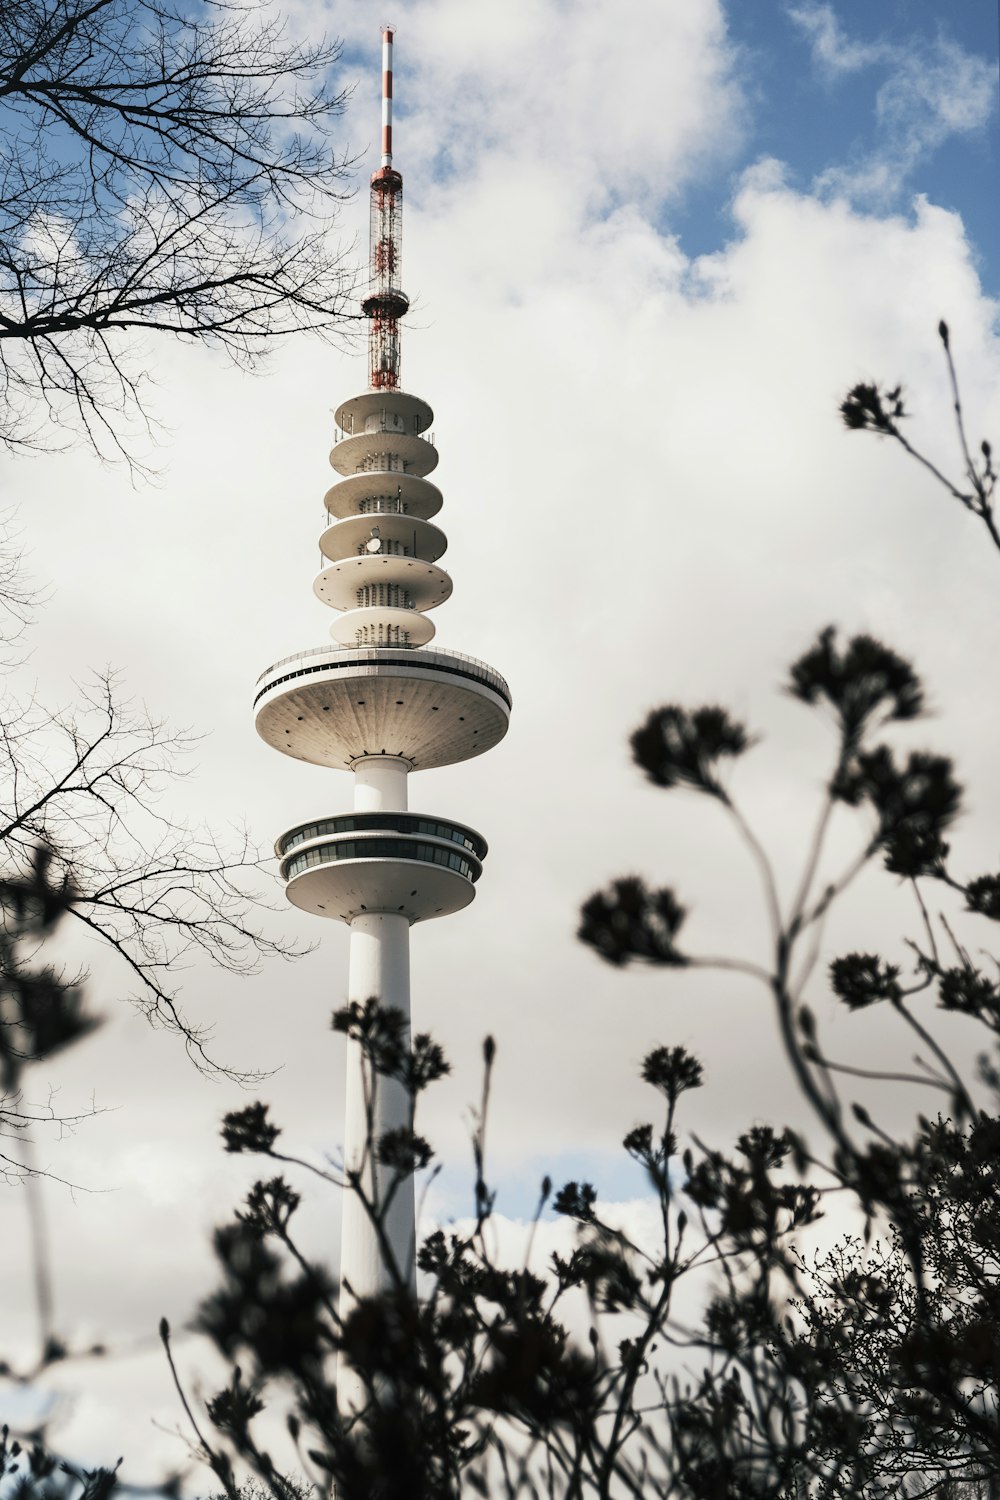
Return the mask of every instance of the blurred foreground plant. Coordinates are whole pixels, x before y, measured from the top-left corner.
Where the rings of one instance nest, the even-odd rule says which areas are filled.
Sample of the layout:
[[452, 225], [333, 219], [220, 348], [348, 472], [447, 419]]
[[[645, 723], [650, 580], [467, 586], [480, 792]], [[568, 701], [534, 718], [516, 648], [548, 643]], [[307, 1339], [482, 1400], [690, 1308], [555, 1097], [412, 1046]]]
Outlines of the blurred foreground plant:
[[[419, 1249], [417, 1290], [406, 1267], [393, 1266], [385, 1293], [337, 1302], [329, 1278], [298, 1249], [293, 1221], [301, 1195], [282, 1174], [262, 1180], [215, 1242], [224, 1280], [197, 1320], [234, 1367], [230, 1381], [195, 1414], [196, 1448], [232, 1498], [248, 1470], [279, 1500], [307, 1487], [320, 1496], [658, 1495], [697, 1500], [840, 1500], [942, 1493], [951, 1482], [987, 1482], [1000, 1468], [996, 1315], [1000, 1299], [997, 1067], [986, 1063], [979, 1081], [964, 1079], [916, 1009], [928, 997], [1000, 1034], [1000, 988], [954, 939], [952, 921], [931, 918], [924, 890], [934, 884], [959, 895], [974, 922], [999, 920], [1000, 874], [956, 874], [946, 837], [962, 795], [947, 757], [892, 747], [891, 728], [920, 714], [924, 690], [910, 665], [875, 639], [824, 632], [790, 668], [789, 691], [833, 722], [836, 745], [816, 828], [792, 901], [783, 907], [770, 861], [720, 769], [749, 751], [754, 739], [721, 709], [659, 709], [632, 738], [635, 759], [658, 788], [685, 788], [720, 804], [755, 857], [772, 922], [770, 963], [698, 956], [683, 945], [684, 910], [676, 895], [627, 877], [584, 905], [580, 936], [610, 963], [736, 969], [760, 982], [772, 1000], [787, 1057], [822, 1136], [757, 1124], [727, 1153], [680, 1134], [684, 1095], [704, 1084], [700, 1063], [679, 1046], [658, 1046], [643, 1060], [642, 1079], [661, 1096], [661, 1118], [635, 1125], [622, 1146], [645, 1171], [661, 1225], [655, 1240], [638, 1237], [607, 1212], [590, 1183], [541, 1184], [539, 1206], [575, 1221], [576, 1244], [544, 1265], [499, 1263], [489, 1229], [496, 1199], [485, 1178], [484, 1125], [494, 1047], [486, 1045], [484, 1094], [474, 1141], [475, 1205], [468, 1229], [436, 1230]], [[828, 1057], [805, 991], [819, 983], [822, 925], [837, 900], [869, 865], [911, 887], [919, 929], [901, 958], [849, 952], [829, 965], [825, 984], [852, 1010], [884, 1003], [922, 1050], [915, 1071], [866, 1069]], [[433, 1148], [415, 1130], [417, 1097], [447, 1066], [428, 1038], [392, 1047], [393, 1019], [371, 1002], [339, 1011], [333, 1022], [360, 1043], [369, 1077], [396, 1078], [412, 1099], [410, 1128], [367, 1146], [398, 1173], [433, 1171]], [[363, 1171], [338, 1172], [286, 1153], [263, 1104], [226, 1117], [226, 1148], [253, 1152], [358, 1194], [376, 1226], [387, 1212]], [[936, 1118], [919, 1117], [912, 1138], [896, 1138], [843, 1089], [853, 1079], [923, 1085], [940, 1102]], [[851, 1239], [813, 1261], [799, 1247], [830, 1199], [851, 1204], [881, 1243], [873, 1250]], [[838, 874], [825, 874], [824, 851], [837, 810], [858, 825], [857, 853]], [[279, 1410], [298, 1455], [277, 1461], [268, 1410]]]
[[[658, 709], [632, 738], [633, 757], [655, 786], [683, 786], [720, 804], [756, 860], [770, 918], [769, 960], [764, 963], [688, 952], [682, 941], [683, 907], [671, 889], [651, 890], [635, 877], [619, 880], [584, 905], [579, 936], [609, 962], [735, 969], [760, 982], [771, 1000], [788, 1062], [823, 1136], [820, 1145], [784, 1131], [796, 1191], [811, 1194], [816, 1212], [830, 1193], [863, 1216], [866, 1240], [877, 1232], [885, 1242], [871, 1252], [854, 1238], [809, 1264], [796, 1250], [766, 1260], [755, 1248], [759, 1320], [755, 1328], [744, 1282], [730, 1274], [730, 1248], [721, 1250], [727, 1293], [712, 1305], [703, 1335], [716, 1363], [685, 1406], [682, 1430], [713, 1474], [727, 1451], [737, 1461], [721, 1488], [704, 1490], [704, 1474], [678, 1493], [868, 1497], [941, 1493], [952, 1479], [986, 1481], [1000, 1471], [1000, 1345], [996, 1313], [1000, 1300], [1000, 1183], [996, 1171], [1000, 1071], [988, 1055], [981, 1059], [978, 1079], [965, 1078], [918, 1011], [927, 999], [977, 1020], [994, 1050], [1000, 1033], [999, 961], [977, 944], [977, 962], [955, 934], [955, 916], [931, 916], [931, 889], [957, 894], [977, 922], [1000, 920], [1000, 873], [957, 872], [946, 837], [962, 803], [950, 759], [929, 751], [896, 752], [886, 733], [921, 713], [924, 692], [910, 664], [867, 635], [841, 643], [830, 628], [791, 666], [788, 691], [832, 720], [837, 742], [817, 823], [792, 899], [783, 905], [771, 861], [717, 770], [721, 755], [744, 754], [752, 738], [719, 710]], [[866, 869], [879, 866], [913, 892], [916, 929], [899, 955], [849, 951], [827, 965], [828, 989], [853, 1012], [879, 1003], [890, 1009], [920, 1049], [914, 1070], [868, 1068], [828, 1056], [808, 994], [817, 974], [825, 923], [834, 904]], [[901, 1137], [844, 1090], [862, 1085], [902, 1083], [929, 1089], [938, 1100], [935, 1119], [919, 1116], [912, 1138]], [[838, 869], [827, 867], [831, 822], [838, 810], [860, 821], [855, 854]], [[760, 1397], [777, 1385], [782, 1390], [780, 1441], [774, 1442], [774, 1412]], [[698, 1193], [705, 1162], [685, 1157], [685, 1191]], [[718, 1212], [720, 1187], [712, 1181], [707, 1202]]]
[[[71, 1351], [56, 1334], [48, 1246], [38, 1188], [39, 1178], [53, 1175], [36, 1164], [35, 1149], [39, 1132], [47, 1128], [59, 1134], [73, 1129], [85, 1116], [60, 1114], [51, 1102], [37, 1107], [24, 1093], [30, 1070], [87, 1037], [99, 1023], [84, 1007], [81, 987], [49, 964], [39, 964], [39, 952], [70, 908], [76, 894], [64, 873], [54, 869], [47, 850], [37, 849], [24, 877], [0, 879], [0, 1134], [9, 1145], [0, 1155], [7, 1182], [20, 1184], [28, 1195], [38, 1335], [38, 1357], [17, 1367], [0, 1363], [0, 1400], [4, 1387], [36, 1388], [43, 1370], [77, 1352], [99, 1357], [101, 1350]], [[11, 1437], [7, 1424], [0, 1430], [0, 1483], [7, 1481], [4, 1494], [83, 1500], [102, 1500], [114, 1486], [118, 1467], [81, 1470], [55, 1455], [47, 1445], [45, 1405], [22, 1443]]]
[[943, 319], [937, 326], [946, 361], [964, 478], [956, 484], [923, 452], [910, 443], [901, 425], [907, 418], [902, 385], [887, 389], [872, 382], [860, 382], [850, 389], [839, 409], [847, 430], [868, 432], [891, 439], [928, 471], [952, 497], [983, 522], [994, 546], [1000, 551], [1000, 536], [994, 506], [997, 479], [991, 442], [980, 440], [977, 456], [970, 450], [956, 370], [951, 350], [950, 329]]

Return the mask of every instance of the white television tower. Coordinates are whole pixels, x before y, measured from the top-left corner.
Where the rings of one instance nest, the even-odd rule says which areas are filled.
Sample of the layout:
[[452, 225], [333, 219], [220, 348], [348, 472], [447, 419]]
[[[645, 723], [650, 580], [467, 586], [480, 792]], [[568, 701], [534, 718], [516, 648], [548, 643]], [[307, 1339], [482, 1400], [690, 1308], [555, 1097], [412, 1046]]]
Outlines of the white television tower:
[[[370, 389], [343, 402], [334, 414], [338, 433], [329, 461], [340, 477], [324, 497], [329, 520], [319, 542], [325, 563], [313, 586], [320, 600], [337, 612], [330, 646], [309, 649], [271, 665], [258, 681], [255, 704], [256, 730], [273, 749], [315, 765], [354, 773], [353, 812], [322, 814], [285, 832], [275, 844], [289, 901], [303, 910], [350, 925], [349, 999], [362, 1002], [374, 996], [382, 1006], [410, 1015], [409, 928], [413, 923], [459, 911], [472, 901], [487, 845], [479, 833], [442, 816], [408, 811], [409, 773], [459, 762], [493, 748], [507, 732], [511, 702], [507, 683], [494, 669], [468, 656], [426, 647], [436, 632], [426, 613], [450, 597], [452, 581], [438, 564], [447, 540], [431, 519], [442, 506], [442, 494], [428, 479], [439, 458], [427, 434], [434, 416], [428, 403], [399, 389], [399, 323], [409, 304], [400, 287], [402, 178], [392, 165], [392, 28], [383, 28], [382, 163], [371, 179], [371, 278], [362, 306], [370, 321]], [[375, 1231], [356, 1194], [344, 1194], [341, 1267], [341, 1311], [353, 1296], [372, 1295], [390, 1284]], [[344, 1144], [346, 1166], [364, 1170], [366, 1187], [381, 1200], [391, 1175], [364, 1157], [369, 1131], [359, 1048], [349, 1045]], [[394, 1196], [384, 1229], [398, 1269], [412, 1278], [415, 1240], [412, 1178]], [[407, 1124], [407, 1102], [400, 1088], [381, 1084], [376, 1095], [372, 1137]]]

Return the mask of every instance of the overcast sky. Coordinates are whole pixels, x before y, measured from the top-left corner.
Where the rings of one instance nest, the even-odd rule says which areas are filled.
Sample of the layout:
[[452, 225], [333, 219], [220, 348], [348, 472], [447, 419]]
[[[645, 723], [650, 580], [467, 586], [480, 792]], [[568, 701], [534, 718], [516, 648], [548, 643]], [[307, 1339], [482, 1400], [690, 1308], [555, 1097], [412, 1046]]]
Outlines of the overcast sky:
[[[689, 1123], [719, 1146], [755, 1119], [790, 1119], [797, 1109], [764, 994], [733, 978], [613, 973], [573, 941], [579, 902], [614, 875], [635, 872], [674, 886], [691, 909], [690, 943], [701, 951], [762, 955], [763, 902], [745, 853], [714, 808], [648, 789], [628, 761], [627, 734], [658, 702], [724, 702], [764, 737], [733, 783], [791, 885], [832, 748], [823, 723], [779, 693], [784, 668], [826, 623], [875, 632], [920, 665], [934, 712], [905, 741], [957, 752], [970, 808], [953, 841], [964, 874], [997, 868], [996, 702], [1000, 560], [976, 525], [900, 455], [840, 429], [836, 404], [856, 379], [906, 380], [914, 438], [957, 474], [936, 321], [949, 320], [973, 437], [994, 436], [1000, 382], [996, 19], [989, 6], [698, 0], [513, 0], [488, 8], [452, 0], [396, 0], [396, 161], [405, 179], [404, 284], [416, 307], [404, 330], [403, 385], [433, 404], [454, 598], [434, 615], [440, 645], [484, 658], [506, 675], [515, 697], [510, 736], [486, 758], [413, 778], [410, 807], [472, 823], [491, 843], [476, 901], [465, 913], [412, 931], [414, 1020], [442, 1040], [456, 1067], [424, 1120], [447, 1165], [430, 1206], [445, 1219], [469, 1208], [468, 1120], [484, 1033], [499, 1041], [490, 1156], [504, 1214], [528, 1214], [542, 1174], [591, 1177], [609, 1199], [632, 1200], [642, 1187], [621, 1165], [615, 1143], [656, 1105], [635, 1071], [650, 1045], [682, 1042], [705, 1059], [708, 1085], [693, 1102]], [[67, 701], [90, 668], [112, 663], [153, 711], [205, 733], [194, 775], [170, 795], [186, 817], [248, 824], [262, 847], [295, 822], [349, 807], [350, 778], [283, 760], [256, 739], [250, 710], [256, 676], [279, 656], [326, 641], [331, 616], [312, 596], [334, 406], [366, 385], [365, 351], [292, 343], [253, 379], [209, 353], [150, 342], [140, 357], [158, 384], [154, 407], [167, 432], [158, 486], [135, 489], [82, 453], [0, 465], [36, 581], [48, 588], [29, 667], [48, 696]], [[90, 1000], [108, 1024], [49, 1077], [68, 1108], [91, 1097], [111, 1111], [45, 1157], [92, 1193], [49, 1192], [59, 1322], [69, 1336], [142, 1340], [165, 1312], [178, 1326], [212, 1279], [207, 1237], [255, 1174], [218, 1147], [218, 1118], [245, 1098], [196, 1074], [171, 1036], [154, 1035], [124, 1005], [129, 978], [93, 953]], [[345, 996], [348, 931], [289, 911], [282, 929], [319, 945], [307, 959], [240, 981], [193, 967], [184, 979], [186, 1009], [215, 1028], [216, 1051], [237, 1066], [281, 1069], [263, 1088], [291, 1142], [317, 1154], [340, 1145], [343, 1057], [328, 1018]], [[141, 1473], [177, 1446], [150, 1425], [179, 1419], [158, 1353], [110, 1368], [67, 1411], [62, 1446], [92, 1458], [125, 1452]], [[344, 37], [343, 82], [357, 85], [343, 124], [360, 188], [340, 220], [344, 246], [363, 259], [378, 122], [379, 9], [366, 0], [300, 0], [290, 24]], [[872, 879], [831, 926], [824, 961], [848, 947], [899, 947], [909, 912], [889, 881]], [[11, 1345], [31, 1332], [21, 1197], [7, 1189], [0, 1283], [17, 1300], [0, 1321]], [[876, 1017], [841, 1025], [819, 978], [813, 1004], [841, 1047], [894, 1055]], [[337, 1203], [309, 1208], [310, 1245], [337, 1255]], [[52, 1380], [73, 1391], [77, 1367]]]

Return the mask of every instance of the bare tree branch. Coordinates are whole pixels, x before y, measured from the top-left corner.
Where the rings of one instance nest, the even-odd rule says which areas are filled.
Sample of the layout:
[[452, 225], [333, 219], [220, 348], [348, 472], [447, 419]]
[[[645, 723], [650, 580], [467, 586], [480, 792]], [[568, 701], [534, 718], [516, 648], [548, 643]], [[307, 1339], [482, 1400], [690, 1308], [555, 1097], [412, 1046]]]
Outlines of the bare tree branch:
[[253, 368], [273, 338], [304, 330], [336, 338], [347, 325], [352, 276], [329, 236], [330, 218], [346, 194], [350, 164], [330, 141], [346, 95], [330, 82], [340, 55], [338, 43], [291, 44], [281, 22], [248, 5], [211, 3], [193, 16], [184, 6], [152, 0], [10, 0], [0, 11], [0, 387], [5, 409], [0, 438], [10, 449], [53, 448], [81, 436], [103, 455], [138, 462], [130, 447], [136, 421], [145, 426], [146, 378], [129, 359], [135, 331], [172, 334], [217, 346], [245, 368]]

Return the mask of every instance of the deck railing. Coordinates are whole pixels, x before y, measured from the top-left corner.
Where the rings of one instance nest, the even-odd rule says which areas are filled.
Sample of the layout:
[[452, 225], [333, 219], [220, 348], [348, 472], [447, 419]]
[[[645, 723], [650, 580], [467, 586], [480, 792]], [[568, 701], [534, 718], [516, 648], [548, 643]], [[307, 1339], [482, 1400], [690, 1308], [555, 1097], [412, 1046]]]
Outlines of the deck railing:
[[455, 651], [443, 652], [408, 646], [358, 647], [334, 647], [321, 646], [305, 649], [271, 664], [256, 681], [258, 687], [276, 672], [292, 663], [323, 655], [344, 663], [349, 659], [360, 664], [375, 664], [389, 652], [408, 651], [420, 662], [431, 668], [438, 661], [443, 667], [457, 660], [472, 669], [471, 673], [499, 691], [506, 701], [510, 702], [510, 689], [502, 675], [486, 663], [474, 657]]

